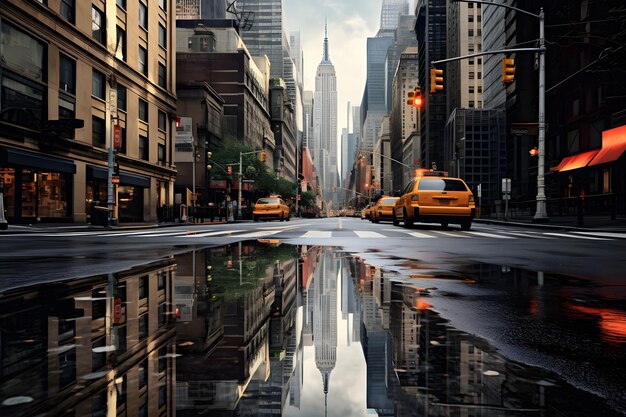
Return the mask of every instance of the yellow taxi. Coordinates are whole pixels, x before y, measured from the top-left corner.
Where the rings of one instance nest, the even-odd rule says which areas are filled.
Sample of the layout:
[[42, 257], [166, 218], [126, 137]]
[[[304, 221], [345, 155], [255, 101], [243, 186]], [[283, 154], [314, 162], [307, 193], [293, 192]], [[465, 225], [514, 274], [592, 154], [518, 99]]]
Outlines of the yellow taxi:
[[253, 219], [256, 223], [261, 219], [277, 219], [283, 221], [289, 221], [289, 208], [280, 196], [270, 196], [268, 197], [259, 199], [253, 209]]
[[470, 230], [473, 219], [476, 213], [475, 203], [473, 193], [462, 179], [450, 177], [443, 171], [418, 172], [418, 176], [407, 184], [401, 196], [396, 202], [393, 209], [392, 220], [394, 225], [399, 225], [401, 221], [405, 227], [411, 227], [415, 222], [434, 223], [439, 223], [445, 228], [450, 223], [459, 224], [462, 230]]
[[393, 211], [395, 204], [399, 197], [383, 196], [377, 201], [376, 205], [372, 208], [371, 217], [372, 222], [378, 223], [382, 220], [392, 220]]
[[373, 207], [374, 203], [369, 203], [365, 208], [361, 210], [361, 219], [369, 219], [371, 215], [371, 208]]

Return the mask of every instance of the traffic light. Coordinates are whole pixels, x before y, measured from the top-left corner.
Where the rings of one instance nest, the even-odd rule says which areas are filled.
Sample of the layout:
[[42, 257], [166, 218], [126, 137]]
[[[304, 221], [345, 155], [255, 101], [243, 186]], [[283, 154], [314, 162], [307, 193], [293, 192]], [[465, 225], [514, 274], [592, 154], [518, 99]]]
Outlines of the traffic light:
[[337, 191], [337, 187], [333, 187], [333, 193], [336, 193]]
[[266, 151], [264, 150], [263, 149], [260, 153], [259, 158], [261, 162], [265, 163], [266, 161]]
[[227, 173], [228, 175], [232, 175], [232, 166], [227, 166]]
[[515, 63], [513, 58], [506, 58], [506, 54], [502, 61], [502, 84], [507, 85], [513, 83], [515, 79]]
[[443, 83], [444, 79], [443, 78], [444, 73], [442, 69], [430, 68], [430, 93], [435, 93], [439, 91], [443, 91], [444, 88]]
[[422, 108], [423, 102], [421, 92], [421, 88], [419, 87], [415, 87], [415, 91], [413, 97], [413, 107], [418, 108]]

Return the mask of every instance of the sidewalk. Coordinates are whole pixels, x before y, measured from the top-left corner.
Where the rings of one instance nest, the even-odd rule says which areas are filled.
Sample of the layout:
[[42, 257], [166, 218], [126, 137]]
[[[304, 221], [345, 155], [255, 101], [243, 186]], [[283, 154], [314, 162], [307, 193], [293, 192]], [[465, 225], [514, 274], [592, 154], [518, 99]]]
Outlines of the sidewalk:
[[610, 216], [590, 216], [583, 217], [583, 227], [578, 226], [578, 218], [575, 216], [557, 216], [549, 218], [547, 223], [533, 223], [533, 216], [523, 217], [517, 217], [504, 222], [504, 219], [492, 218], [482, 218], [474, 219], [474, 223], [493, 224], [515, 227], [529, 227], [541, 229], [564, 230], [590, 231], [607, 232], [626, 233], [626, 216], [617, 216], [616, 219], [611, 219]]
[[187, 223], [176, 223], [172, 222], [162, 223], [123, 223], [117, 226], [109, 227], [97, 226], [84, 223], [48, 223], [26, 224], [9, 224], [7, 230], [0, 230], [0, 235], [5, 234], [26, 233], [50, 233], [73, 232], [114, 231], [121, 231], [145, 229], [150, 229], [179, 226], [210, 225], [227, 224], [227, 221], [218, 221], [210, 222]]

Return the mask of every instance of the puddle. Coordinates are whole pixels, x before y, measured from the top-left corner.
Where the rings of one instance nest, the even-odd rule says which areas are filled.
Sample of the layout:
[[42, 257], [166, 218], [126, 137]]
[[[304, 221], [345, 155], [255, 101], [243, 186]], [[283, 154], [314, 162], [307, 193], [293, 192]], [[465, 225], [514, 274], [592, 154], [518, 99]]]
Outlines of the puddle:
[[610, 417], [624, 415], [626, 358], [626, 287], [602, 285], [589, 280], [484, 264], [436, 265], [389, 256], [383, 268], [366, 264], [363, 259], [329, 247], [286, 245], [270, 239], [179, 253], [116, 273], [11, 289], [0, 294], [0, 416], [66, 415], [106, 415], [123, 409], [127, 415], [196, 416], [206, 415], [361, 416], [597, 416]]

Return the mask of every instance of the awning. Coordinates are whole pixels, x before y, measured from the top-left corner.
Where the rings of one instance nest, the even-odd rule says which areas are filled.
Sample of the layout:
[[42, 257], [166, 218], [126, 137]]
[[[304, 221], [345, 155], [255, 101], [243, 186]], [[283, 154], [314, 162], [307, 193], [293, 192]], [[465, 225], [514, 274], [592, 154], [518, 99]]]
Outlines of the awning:
[[[149, 178], [127, 173], [120, 172], [120, 184], [125, 185], [129, 185], [147, 188], [151, 187], [150, 186], [150, 180]], [[103, 168], [88, 166], [87, 169], [87, 175], [88, 179], [95, 179], [107, 181], [108, 179], [108, 170]]]
[[76, 170], [75, 164], [71, 161], [52, 157], [26, 151], [9, 148], [0, 148], [0, 164], [5, 165], [9, 165], [20, 166], [45, 171], [75, 174]]
[[558, 166], [550, 168], [550, 171], [556, 171], [561, 172], [581, 168], [587, 166], [592, 159], [601, 151], [598, 150], [593, 150], [570, 156], [564, 158]]
[[615, 161], [620, 158], [622, 154], [626, 151], [626, 125], [620, 127], [608, 130], [602, 132], [602, 148], [588, 166], [594, 166]]

